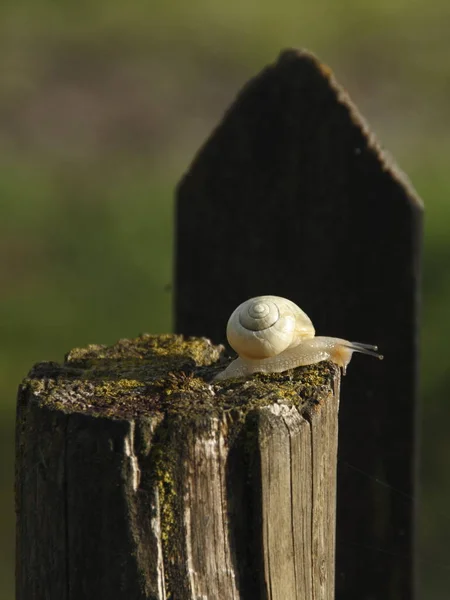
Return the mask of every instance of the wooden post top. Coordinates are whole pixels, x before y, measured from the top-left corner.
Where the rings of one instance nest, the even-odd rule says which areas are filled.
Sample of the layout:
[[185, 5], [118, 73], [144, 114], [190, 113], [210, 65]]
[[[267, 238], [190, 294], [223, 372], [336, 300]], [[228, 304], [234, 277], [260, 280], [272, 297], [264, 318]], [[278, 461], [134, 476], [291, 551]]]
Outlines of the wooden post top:
[[95, 345], [74, 349], [66, 355], [64, 363], [46, 362], [36, 364], [21, 385], [22, 395], [28, 391], [41, 406], [67, 413], [78, 413], [115, 418], [137, 418], [156, 413], [186, 413], [186, 416], [238, 408], [244, 412], [258, 406], [281, 401], [306, 410], [333, 391], [338, 369], [332, 363], [324, 362], [283, 373], [260, 375], [247, 380], [231, 380], [211, 383], [213, 376], [226, 366], [228, 360], [223, 356], [224, 348], [220, 345], [214, 345], [206, 338], [185, 337], [176, 334], [156, 335], [145, 334], [134, 339], [124, 339], [111, 346]]

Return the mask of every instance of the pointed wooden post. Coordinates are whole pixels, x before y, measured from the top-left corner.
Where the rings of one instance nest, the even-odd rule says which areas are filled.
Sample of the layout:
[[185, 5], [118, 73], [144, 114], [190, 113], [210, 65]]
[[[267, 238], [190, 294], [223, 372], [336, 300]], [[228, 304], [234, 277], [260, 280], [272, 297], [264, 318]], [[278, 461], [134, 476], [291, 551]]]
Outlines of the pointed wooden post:
[[[299, 304], [311, 317], [318, 333], [378, 344], [386, 358], [383, 362], [354, 359], [344, 382], [339, 447], [336, 600], [364, 598], [414, 599], [414, 504], [407, 505], [395, 489], [415, 498], [418, 343], [418, 294], [422, 217], [422, 205], [405, 178], [381, 151], [366, 125], [327, 67], [306, 52], [287, 51], [246, 85], [194, 161], [178, 189], [176, 231], [176, 331], [191, 335], [205, 335], [217, 342], [223, 341], [227, 317], [240, 302], [258, 294], [281, 294]], [[378, 486], [377, 477], [390, 485]]]

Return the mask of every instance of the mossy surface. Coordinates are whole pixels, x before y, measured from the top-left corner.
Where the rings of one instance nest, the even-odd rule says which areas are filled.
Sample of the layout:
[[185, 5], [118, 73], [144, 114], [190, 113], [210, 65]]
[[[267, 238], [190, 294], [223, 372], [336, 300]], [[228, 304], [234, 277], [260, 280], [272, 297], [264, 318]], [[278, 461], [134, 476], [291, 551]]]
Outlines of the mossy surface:
[[187, 338], [177, 335], [150, 335], [146, 334], [134, 339], [121, 340], [111, 347], [93, 345], [72, 350], [61, 364], [49, 362], [36, 364], [22, 384], [22, 388], [28, 388], [41, 405], [67, 412], [81, 412], [101, 416], [128, 418], [156, 412], [191, 415], [239, 409], [245, 412], [260, 405], [280, 401], [289, 402], [299, 407], [316, 402], [332, 393], [336, 368], [332, 363], [324, 362], [277, 374], [258, 374], [246, 380], [233, 379], [217, 382], [212, 381], [215, 374], [225, 367], [227, 363], [222, 346], [215, 346], [206, 338]]

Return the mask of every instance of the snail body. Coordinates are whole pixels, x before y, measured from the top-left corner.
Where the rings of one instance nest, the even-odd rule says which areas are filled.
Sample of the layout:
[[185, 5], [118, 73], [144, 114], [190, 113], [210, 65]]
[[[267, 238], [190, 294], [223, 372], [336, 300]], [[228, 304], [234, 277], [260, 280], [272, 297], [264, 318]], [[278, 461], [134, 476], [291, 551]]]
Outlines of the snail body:
[[352, 342], [338, 338], [315, 336], [315, 329], [309, 317], [293, 302], [282, 297], [266, 295], [252, 298], [241, 304], [234, 310], [227, 323], [227, 338], [230, 345], [239, 355], [227, 368], [216, 376], [216, 380], [238, 377], [244, 377], [259, 372], [273, 373], [280, 372], [300, 366], [312, 364], [325, 360], [330, 360], [337, 364], [345, 372], [354, 351], [382, 358], [377, 352], [377, 346]]

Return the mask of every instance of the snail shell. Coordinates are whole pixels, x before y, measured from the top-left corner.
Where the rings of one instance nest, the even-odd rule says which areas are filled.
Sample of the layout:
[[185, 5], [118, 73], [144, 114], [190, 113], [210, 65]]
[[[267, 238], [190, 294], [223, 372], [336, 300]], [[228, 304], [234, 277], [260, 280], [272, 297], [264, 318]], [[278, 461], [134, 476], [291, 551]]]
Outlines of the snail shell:
[[308, 316], [295, 304], [289, 300], [278, 296], [266, 295], [249, 299], [238, 306], [233, 312], [229, 319], [227, 326], [227, 338], [231, 347], [241, 356], [253, 359], [263, 359], [279, 354], [288, 348], [297, 345], [304, 339], [314, 337], [315, 331], [312, 323]]
[[354, 351], [381, 358], [376, 346], [348, 341], [344, 339], [320, 336], [315, 336], [315, 330], [309, 317], [293, 301], [277, 296], [267, 295], [253, 298], [242, 303], [232, 312], [227, 325], [227, 337], [230, 345], [240, 356], [229, 364], [227, 368], [214, 378], [218, 380], [234, 377], [245, 377], [257, 372], [282, 372], [298, 366], [312, 364], [329, 359], [342, 368], [344, 374]]

